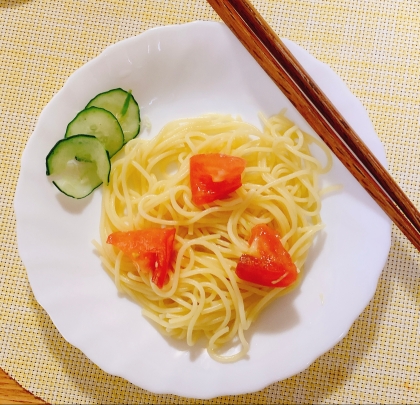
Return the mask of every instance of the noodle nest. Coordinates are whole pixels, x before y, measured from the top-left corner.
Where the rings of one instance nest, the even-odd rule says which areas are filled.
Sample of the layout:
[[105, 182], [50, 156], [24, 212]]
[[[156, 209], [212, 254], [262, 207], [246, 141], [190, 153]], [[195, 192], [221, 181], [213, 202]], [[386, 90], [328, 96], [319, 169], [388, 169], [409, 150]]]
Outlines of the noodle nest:
[[[321, 206], [319, 176], [328, 171], [332, 163], [330, 154], [323, 143], [302, 131], [282, 113], [270, 118], [262, 117], [263, 131], [231, 115], [210, 114], [196, 118], [182, 119], [167, 124], [154, 139], [146, 140], [141, 138], [130, 141], [114, 159], [108, 187], [104, 187], [100, 230], [101, 242], [96, 244], [104, 266], [114, 279], [117, 287], [140, 304], [144, 315], [156, 323], [163, 334], [185, 340], [190, 346], [203, 338], [209, 354], [216, 361], [227, 362], [235, 361], [246, 356], [249, 346], [244, 334], [261, 311], [275, 299], [291, 289], [265, 287], [240, 280], [235, 273], [236, 265], [241, 255], [247, 251], [251, 229], [257, 224], [263, 223], [277, 230], [298, 269], [302, 271], [307, 254], [315, 235], [322, 227], [320, 216]], [[109, 233], [152, 227], [176, 227], [176, 233], [172, 266], [168, 281], [162, 289], [151, 283], [150, 275], [139, 271], [132, 262], [116, 248], [105, 243]], [[248, 162], [242, 178], [242, 186], [226, 199], [199, 207], [192, 204], [189, 180], [189, 158], [195, 154], [212, 152], [222, 153], [244, 158]], [[323, 166], [310, 150], [310, 144], [315, 144], [325, 151], [327, 163]]]

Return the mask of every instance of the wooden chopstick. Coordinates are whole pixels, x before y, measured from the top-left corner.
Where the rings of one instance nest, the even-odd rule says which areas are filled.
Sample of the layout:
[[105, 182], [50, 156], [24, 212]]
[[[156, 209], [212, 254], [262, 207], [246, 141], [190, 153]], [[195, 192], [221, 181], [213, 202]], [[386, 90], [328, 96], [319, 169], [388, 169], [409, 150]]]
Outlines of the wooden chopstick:
[[407, 197], [401, 189], [394, 181], [390, 175], [366, 146], [356, 133], [344, 119], [318, 86], [317, 86], [268, 24], [264, 21], [262, 17], [252, 6], [247, 0], [243, 1], [230, 1], [230, 2], [244, 21], [253, 31], [272, 55], [285, 67], [290, 77], [302, 90], [308, 98], [316, 107], [338, 134], [372, 174], [378, 182], [402, 210], [418, 229], [420, 229], [420, 215], [413, 203]]
[[280, 39], [247, 0], [208, 0], [208, 2], [270, 77], [337, 157], [418, 250], [420, 251], [420, 213], [393, 179], [302, 67], [285, 46]]

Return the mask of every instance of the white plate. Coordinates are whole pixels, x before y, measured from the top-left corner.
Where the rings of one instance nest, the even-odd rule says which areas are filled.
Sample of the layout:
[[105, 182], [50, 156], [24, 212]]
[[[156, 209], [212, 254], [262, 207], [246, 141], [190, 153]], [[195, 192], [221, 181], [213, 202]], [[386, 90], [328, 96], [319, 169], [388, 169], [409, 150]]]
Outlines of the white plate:
[[[102, 369], [155, 393], [171, 393], [187, 397], [208, 398], [223, 395], [252, 392], [302, 371], [345, 336], [352, 324], [372, 298], [390, 247], [390, 221], [336, 159], [324, 183], [341, 183], [344, 189], [324, 199], [322, 213], [326, 228], [313, 247], [302, 284], [294, 292], [280, 299], [264, 313], [247, 334], [251, 347], [248, 358], [233, 364], [220, 364], [210, 359], [202, 348], [190, 348], [184, 343], [164, 338], [142, 315], [138, 305], [118, 294], [112, 281], [102, 268], [91, 243], [98, 235], [101, 193], [98, 189], [85, 200], [75, 201], [59, 193], [45, 175], [45, 157], [55, 142], [63, 136], [67, 124], [97, 93], [116, 87], [131, 89], [139, 103], [143, 117], [150, 119], [153, 129], [141, 136], [154, 136], [162, 125], [173, 119], [212, 112], [239, 114], [247, 121], [260, 125], [257, 116], [259, 110], [269, 116], [287, 106], [291, 118], [308, 131], [312, 131], [283, 95], [224, 25], [212, 22], [196, 22], [184, 25], [157, 28], [113, 45], [73, 74], [44, 110], [24, 152], [15, 201], [19, 250], [36, 298], [45, 309], [64, 338], [83, 352]], [[330, 68], [318, 61], [292, 42], [285, 40], [286, 44], [381, 161], [386, 164], [384, 150], [363, 107]]]

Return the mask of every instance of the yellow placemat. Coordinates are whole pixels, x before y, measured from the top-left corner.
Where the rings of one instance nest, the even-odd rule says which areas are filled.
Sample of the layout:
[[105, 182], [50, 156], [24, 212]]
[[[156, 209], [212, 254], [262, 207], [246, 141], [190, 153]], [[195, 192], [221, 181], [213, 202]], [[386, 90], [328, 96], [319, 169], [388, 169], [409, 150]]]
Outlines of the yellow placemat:
[[[208, 403], [219, 404], [372, 403], [397, 404], [420, 403], [419, 255], [394, 226], [390, 255], [372, 302], [361, 315], [343, 341], [298, 375], [249, 395], [219, 398], [209, 401], [199, 401], [168, 395], [155, 395], [102, 371], [61, 337], [46, 314], [35, 300], [17, 250], [13, 201], [19, 170], [20, 156], [44, 106], [61, 87], [69, 75], [112, 43], [135, 35], [155, 26], [218, 18], [204, 0], [0, 0], [0, 222], [1, 226], [0, 325], [0, 366], [28, 390], [52, 403], [98, 403], [103, 404], [126, 403], [162, 404]], [[255, 0], [254, 4], [282, 37], [288, 37], [328, 64], [345, 80], [352, 91], [363, 102], [386, 149], [391, 172], [418, 207], [420, 203], [419, 71], [420, 49], [420, 4], [418, 0]]]

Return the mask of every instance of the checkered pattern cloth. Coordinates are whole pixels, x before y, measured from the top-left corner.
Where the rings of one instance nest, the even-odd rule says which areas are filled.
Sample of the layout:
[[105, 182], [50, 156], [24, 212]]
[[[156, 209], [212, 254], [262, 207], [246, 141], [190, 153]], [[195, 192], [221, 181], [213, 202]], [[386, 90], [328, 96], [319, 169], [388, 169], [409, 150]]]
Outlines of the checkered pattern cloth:
[[[79, 351], [65, 341], [34, 297], [17, 249], [13, 200], [19, 172], [20, 156], [43, 108], [74, 71], [101, 52], [107, 46], [156, 26], [200, 20], [220, 20], [205, 0], [0, 0], [0, 235], [1, 241], [0, 272], [0, 366], [29, 391], [51, 403], [127, 404], [131, 403], [154, 404], [290, 404], [311, 403], [420, 404], [419, 307], [420, 255], [394, 226], [391, 251], [373, 299], [342, 341], [298, 375], [271, 385], [256, 393], [201, 401], [169, 395], [155, 395], [101, 370]], [[414, 0], [254, 0], [254, 4], [279, 35], [293, 40], [336, 71], [364, 105], [386, 149], [390, 172], [416, 205], [420, 205], [419, 69], [420, 53], [420, 1]]]

